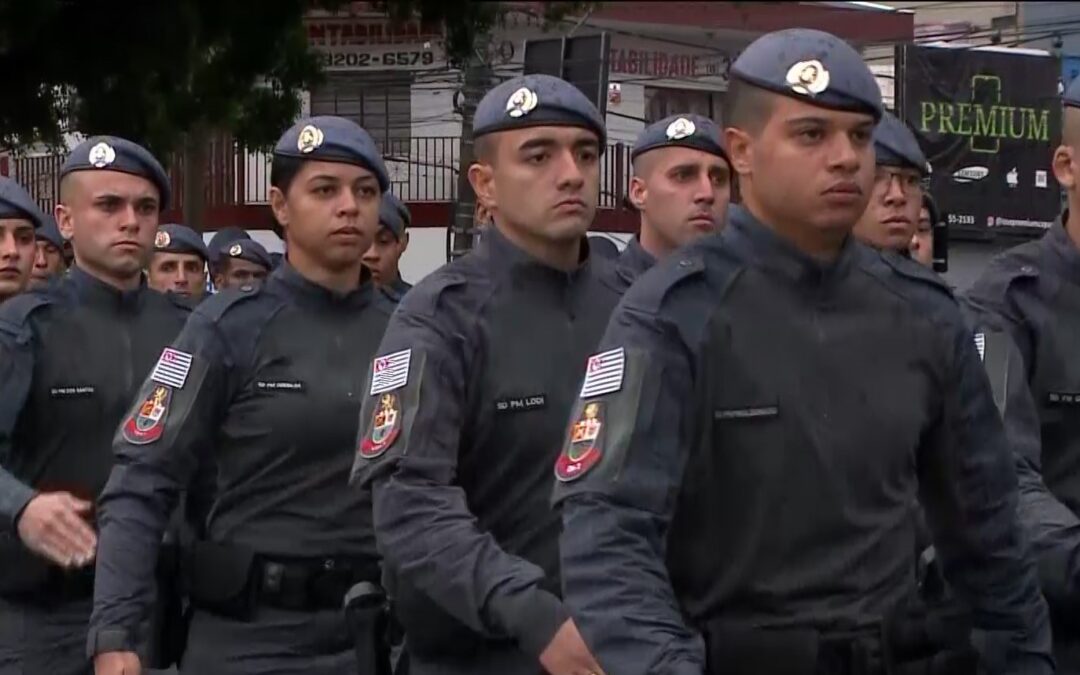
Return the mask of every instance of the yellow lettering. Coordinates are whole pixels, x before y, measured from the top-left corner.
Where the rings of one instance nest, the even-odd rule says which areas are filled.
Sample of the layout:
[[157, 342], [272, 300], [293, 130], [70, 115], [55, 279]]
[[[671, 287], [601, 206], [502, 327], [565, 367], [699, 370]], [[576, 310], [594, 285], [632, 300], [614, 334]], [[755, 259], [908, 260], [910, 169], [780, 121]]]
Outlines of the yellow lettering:
[[937, 116], [936, 106], [934, 102], [926, 101], [920, 102], [920, 131], [925, 132], [931, 131], [929, 125]]
[[940, 128], [943, 133], [957, 134], [953, 121], [953, 117], [955, 113], [954, 107], [948, 103], [941, 103], [941, 124]]
[[993, 107], [987, 108], [978, 105], [975, 109], [975, 125], [973, 135], [977, 137], [993, 137], [997, 135], [997, 128], [995, 110]]
[[1030, 140], [1045, 141], [1049, 141], [1048, 130], [1048, 110], [1037, 111], [1034, 109], [1025, 109], [1024, 111], [1028, 119], [1027, 126]]
[[961, 135], [968, 136], [972, 135], [970, 113], [972, 105], [969, 103], [957, 103], [958, 113], [958, 124], [957, 133]]

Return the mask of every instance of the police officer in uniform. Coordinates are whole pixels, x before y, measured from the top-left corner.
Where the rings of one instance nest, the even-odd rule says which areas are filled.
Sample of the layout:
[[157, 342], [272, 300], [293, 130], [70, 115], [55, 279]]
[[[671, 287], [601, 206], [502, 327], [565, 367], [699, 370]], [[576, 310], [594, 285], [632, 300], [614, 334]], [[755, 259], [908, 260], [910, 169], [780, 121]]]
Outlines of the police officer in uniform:
[[392, 303], [397, 303], [412, 286], [402, 279], [399, 268], [399, 261], [407, 248], [409, 240], [407, 229], [411, 222], [411, 215], [407, 206], [391, 193], [387, 192], [383, 195], [379, 215], [380, 228], [372, 245], [363, 257], [364, 263], [370, 272], [374, 281]]
[[968, 300], [986, 326], [1006, 329], [1017, 345], [1023, 365], [1019, 376], [1010, 380], [1005, 422], [1012, 436], [1021, 488], [1019, 514], [1039, 561], [1042, 590], [1050, 606], [1054, 625], [1055, 652], [1060, 672], [1080, 673], [1080, 542], [1080, 415], [1080, 362], [1075, 356], [1080, 334], [1080, 168], [1080, 82], [1073, 82], [1065, 93], [1062, 142], [1053, 155], [1053, 169], [1068, 198], [1069, 209], [1061, 221], [1038, 240], [1017, 246], [996, 257], [968, 293]]
[[45, 217], [32, 199], [20, 185], [10, 178], [0, 176], [0, 303], [22, 292], [28, 286], [35, 257], [35, 232], [43, 229]]
[[720, 131], [710, 119], [698, 115], [674, 115], [649, 125], [639, 136], [631, 152], [634, 175], [630, 180], [629, 201], [640, 213], [640, 230], [620, 255], [609, 276], [614, 288], [621, 294], [643, 273], [675, 249], [713, 232], [723, 226], [730, 197], [731, 169], [721, 142]]
[[207, 248], [200, 235], [190, 228], [179, 224], [164, 224], [159, 228], [154, 240], [154, 253], [148, 267], [148, 285], [155, 290], [164, 293], [173, 293], [199, 303], [206, 293], [206, 266], [209, 259]]
[[236, 239], [213, 255], [216, 260], [214, 278], [214, 286], [219, 291], [227, 289], [239, 289], [245, 286], [258, 287], [263, 284], [273, 265], [269, 254], [262, 245], [252, 239]]
[[927, 173], [927, 161], [914, 135], [906, 125], [886, 110], [875, 131], [873, 143], [876, 159], [874, 183], [867, 208], [855, 226], [854, 234], [863, 243], [880, 250], [893, 251], [908, 257], [911, 243], [917, 232], [923, 192], [922, 182]]
[[882, 109], [879, 88], [856, 50], [826, 32], [798, 29], [767, 34], [750, 45], [733, 65], [725, 139], [743, 199], [720, 234], [704, 238], [649, 270], [624, 296], [586, 373], [565, 446], [557, 463], [555, 500], [563, 509], [561, 556], [565, 600], [602, 667], [615, 673], [925, 673], [932, 658], [892, 631], [890, 613], [912, 588], [913, 498], [921, 496], [950, 583], [971, 609], [986, 673], [1052, 673], [1047, 613], [1015, 517], [1016, 481], [1007, 444], [972, 338], [947, 287], [913, 261], [867, 248], [849, 236], [873, 185], [872, 131]]
[[478, 197], [490, 210], [494, 222], [471, 252], [425, 277], [399, 303], [373, 364], [370, 388], [362, 410], [355, 482], [373, 489], [375, 527], [390, 592], [405, 632], [411, 675], [581, 673], [600, 672], [559, 598], [557, 550], [558, 519], [548, 505], [552, 483], [551, 468], [584, 358], [593, 350], [617, 297], [598, 277], [584, 238], [598, 202], [600, 159], [606, 131], [597, 110], [575, 86], [555, 77], [534, 74], [508, 80], [488, 92], [478, 106], [474, 124], [478, 160], [468, 174]]
[[35, 231], [36, 241], [36, 248], [29, 286], [31, 288], [40, 288], [46, 286], [53, 280], [60, 277], [66, 272], [67, 266], [64, 254], [65, 241], [61, 235], [54, 218], [46, 214], [44, 224]]
[[168, 178], [153, 155], [131, 141], [108, 136], [91, 138], [74, 149], [62, 167], [57, 218], [60, 229], [73, 242], [77, 264], [63, 280], [9, 301], [0, 310], [0, 516], [8, 525], [0, 540], [0, 674], [53, 673], [61, 675], [90, 672], [85, 649], [86, 626], [90, 613], [96, 538], [93, 502], [103, 488], [113, 462], [111, 442], [124, 412], [161, 350], [178, 334], [188, 313], [180, 304], [145, 287], [142, 272], [151, 254], [160, 211], [169, 204]]
[[[289, 241], [289, 259], [258, 289], [226, 290], [207, 299], [195, 310], [181, 335], [164, 351], [118, 432], [114, 447], [118, 462], [100, 499], [101, 521], [97, 581], [89, 639], [98, 675], [139, 672], [140, 662], [133, 650], [140, 616], [147, 610], [157, 546], [180, 491], [211, 452], [218, 475], [213, 507], [189, 562], [192, 618], [180, 672], [207, 675], [262, 672], [355, 673], [357, 654], [342, 611], [343, 598], [354, 584], [380, 580], [368, 496], [347, 488], [367, 362], [372, 358], [392, 309], [369, 284], [361, 285], [361, 257], [375, 234], [380, 197], [389, 181], [372, 137], [352, 122], [335, 116], [301, 120], [281, 137], [273, 153], [271, 206]], [[361, 672], [374, 672], [376, 617], [371, 617]]]

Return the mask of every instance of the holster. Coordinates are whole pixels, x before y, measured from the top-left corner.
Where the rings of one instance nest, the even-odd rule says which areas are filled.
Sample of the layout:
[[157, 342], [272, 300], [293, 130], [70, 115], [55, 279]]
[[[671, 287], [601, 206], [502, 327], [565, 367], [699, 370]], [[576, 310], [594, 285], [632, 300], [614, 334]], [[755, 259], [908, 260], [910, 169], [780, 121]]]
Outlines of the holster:
[[230, 618], [245, 621], [250, 620], [255, 610], [258, 590], [254, 572], [256, 556], [254, 552], [243, 547], [207, 541], [197, 541], [192, 544], [186, 558], [185, 566], [189, 573], [189, 594], [193, 605]]
[[354, 642], [357, 661], [357, 674], [362, 675], [391, 675], [390, 638], [390, 613], [385, 591], [378, 585], [365, 580], [353, 586], [346, 595], [343, 602], [347, 623]]

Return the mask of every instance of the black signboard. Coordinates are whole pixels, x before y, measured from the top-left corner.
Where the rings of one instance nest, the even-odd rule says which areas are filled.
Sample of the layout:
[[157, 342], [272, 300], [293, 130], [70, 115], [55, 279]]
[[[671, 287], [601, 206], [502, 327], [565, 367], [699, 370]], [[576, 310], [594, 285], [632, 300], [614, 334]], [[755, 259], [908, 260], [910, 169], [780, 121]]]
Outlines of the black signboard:
[[606, 32], [594, 35], [535, 40], [526, 40], [524, 52], [524, 74], [541, 73], [559, 77], [573, 84], [584, 93], [600, 112], [602, 117], [606, 114], [610, 44], [610, 37]]
[[988, 239], [999, 235], [1040, 236], [1060, 213], [1060, 190], [1051, 170], [1052, 155], [1060, 138], [1061, 108], [1058, 87], [1061, 65], [1051, 56], [1010, 51], [903, 45], [900, 58], [903, 86], [899, 113], [916, 132], [932, 166], [931, 191], [944, 213], [952, 239]]

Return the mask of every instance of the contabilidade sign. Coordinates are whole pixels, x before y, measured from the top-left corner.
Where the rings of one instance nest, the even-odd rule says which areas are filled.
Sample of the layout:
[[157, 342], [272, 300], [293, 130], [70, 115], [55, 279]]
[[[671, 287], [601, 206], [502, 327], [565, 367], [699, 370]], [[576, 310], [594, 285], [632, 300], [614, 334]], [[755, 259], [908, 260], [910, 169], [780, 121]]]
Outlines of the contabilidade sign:
[[1060, 192], [1051, 170], [1051, 157], [1060, 137], [1061, 115], [1058, 88], [1061, 67], [1055, 58], [1036, 54], [908, 45], [902, 47], [905, 70], [903, 102], [906, 121], [916, 132], [932, 166], [931, 191], [946, 215], [952, 237], [985, 238], [1000, 234], [1039, 236], [1049, 228], [1060, 211]]

